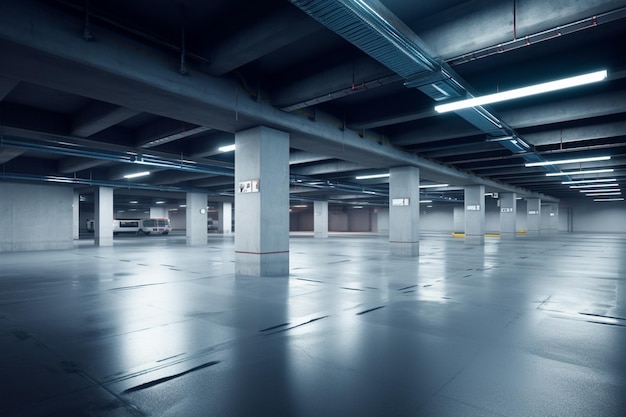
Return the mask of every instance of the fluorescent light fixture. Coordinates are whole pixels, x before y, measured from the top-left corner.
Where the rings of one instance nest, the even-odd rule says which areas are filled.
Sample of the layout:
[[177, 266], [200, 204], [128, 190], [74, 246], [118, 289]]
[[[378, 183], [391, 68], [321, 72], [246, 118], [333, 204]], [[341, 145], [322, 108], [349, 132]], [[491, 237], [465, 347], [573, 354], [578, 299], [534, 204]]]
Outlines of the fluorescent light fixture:
[[619, 184], [613, 183], [603, 183], [599, 184], [595, 183], [597, 184], [576, 185], [572, 185], [568, 188], [577, 189], [589, 188], [600, 187], [614, 187], [618, 185]]
[[351, 208], [356, 209], [361, 209], [364, 207], [360, 205], [356, 205]]
[[617, 196], [623, 194], [620, 192], [601, 192], [603, 193], [597, 192], [599, 193], [590, 193], [585, 195], [588, 196]]
[[430, 200], [421, 200], [418, 202], [423, 203], [431, 203], [434, 201]]
[[142, 171], [144, 172], [139, 172], [131, 174], [124, 175], [124, 178], [130, 179], [139, 177], [151, 175], [149, 171]]
[[592, 200], [595, 202], [602, 202], [619, 201], [624, 201], [624, 198], [600, 198]]
[[390, 176], [390, 173], [385, 173], [381, 174], [377, 174], [365, 175], [354, 177], [359, 180], [366, 179], [385, 178]]
[[606, 192], [619, 192], [622, 190], [618, 188], [614, 188], [616, 189], [602, 189], [584, 190], [579, 190], [579, 192], [584, 193]]
[[227, 152], [234, 151], [236, 146], [235, 144], [231, 144], [233, 145], [222, 146], [218, 148], [218, 151], [223, 152]]
[[498, 102], [554, 91], [604, 80], [607, 76], [607, 70], [599, 71], [539, 84], [482, 96], [445, 104], [437, 105], [434, 109], [439, 113], [454, 111], [466, 108], [475, 107]]
[[166, 202], [164, 201], [157, 201], [154, 203], [159, 204], [163, 204]]
[[601, 156], [597, 157], [593, 157], [562, 160], [550, 161], [536, 162], [526, 163], [524, 167], [531, 167], [551, 165], [574, 163], [590, 162], [599, 161], [609, 160], [612, 158], [609, 156]]
[[575, 171], [562, 172], [552, 173], [547, 173], [546, 176], [556, 176], [575, 175], [583, 175], [588, 174], [605, 173], [614, 172], [614, 169], [597, 169], [597, 170]]
[[422, 189], [427, 188], [431, 188], [446, 187], [450, 185], [448, 184], [428, 184], [426, 185], [420, 185], [419, 188]]
[[294, 205], [291, 207], [296, 208], [305, 208], [309, 206], [305, 204], [297, 204], [299, 205]]
[[571, 184], [597, 183], [612, 182], [618, 181], [614, 178], [609, 178], [611, 179], [593, 179], [579, 180], [565, 181], [560, 184], [566, 185]]
[[185, 208], [188, 206], [186, 204], [182, 204], [178, 206], [181, 208]]
[[485, 140], [488, 142], [498, 142], [511, 140], [516, 138], [513, 136], [503, 136], [505, 137], [501, 137], [489, 138]]

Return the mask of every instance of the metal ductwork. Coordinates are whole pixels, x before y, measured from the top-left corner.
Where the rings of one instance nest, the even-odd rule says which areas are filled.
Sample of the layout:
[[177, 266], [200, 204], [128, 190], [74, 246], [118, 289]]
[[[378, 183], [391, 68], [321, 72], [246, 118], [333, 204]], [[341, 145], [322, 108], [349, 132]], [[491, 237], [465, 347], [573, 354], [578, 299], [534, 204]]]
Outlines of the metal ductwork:
[[361, 0], [290, 0], [293, 4], [330, 29], [402, 77], [408, 86], [417, 88], [436, 100], [440, 100], [462, 96], [465, 92], [464, 88], [450, 76], [451, 71], [442, 67], [438, 60], [434, 58], [423, 43], [403, 22], [376, 0], [365, 1]]
[[[405, 87], [418, 89], [435, 101], [440, 101], [455, 98], [468, 98], [472, 96], [466, 83], [444, 62], [434, 57], [417, 35], [383, 5], [377, 0], [289, 0], [293, 4], [336, 33], [405, 79]], [[528, 162], [542, 161], [542, 157], [535, 153], [533, 148], [520, 139], [513, 129], [482, 106], [456, 111], [458, 115], [487, 134], [490, 138], [509, 137], [514, 139], [498, 142], [513, 153], [518, 154]]]
[[39, 132], [27, 131], [19, 128], [3, 127], [2, 145], [36, 151], [40, 151], [57, 154], [133, 164], [138, 164], [173, 169], [181, 171], [202, 173], [234, 177], [234, 167], [212, 165], [197, 161], [182, 158], [178, 159], [156, 152], [144, 153], [143, 150], [110, 145], [82, 139], [55, 135]]

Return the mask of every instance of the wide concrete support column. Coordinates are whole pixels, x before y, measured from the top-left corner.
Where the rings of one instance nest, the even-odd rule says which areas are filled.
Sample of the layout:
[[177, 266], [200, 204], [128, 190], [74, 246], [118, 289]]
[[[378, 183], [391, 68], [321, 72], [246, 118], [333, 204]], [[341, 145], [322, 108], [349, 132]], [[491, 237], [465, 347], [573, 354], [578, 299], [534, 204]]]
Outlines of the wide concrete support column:
[[79, 237], [79, 229], [80, 225], [79, 220], [79, 211], [80, 197], [80, 193], [75, 191], [73, 195], [72, 207], [73, 213], [72, 219], [73, 231], [73, 239], [78, 241]]
[[389, 208], [380, 208], [375, 212], [376, 222], [376, 231], [378, 235], [389, 236]]
[[328, 238], [328, 201], [314, 201], [314, 238]]
[[149, 212], [150, 218], [168, 218], [168, 211], [166, 207], [156, 206], [158, 207], [150, 207], [150, 214]]
[[188, 246], [207, 245], [207, 194], [188, 192], [186, 195], [186, 242]]
[[484, 186], [480, 185], [465, 186], [464, 196], [465, 204], [465, 243], [472, 245], [484, 245], [485, 239], [485, 213]]
[[548, 229], [550, 233], [557, 233], [559, 228], [559, 203], [552, 203], [548, 205], [550, 210], [548, 214]]
[[465, 229], [465, 207], [461, 206], [455, 205], [453, 209], [453, 233], [464, 233]]
[[261, 126], [235, 133], [235, 270], [236, 274], [255, 276], [283, 276], [289, 274], [289, 134], [267, 127]]
[[113, 188], [105, 187], [98, 187], [94, 193], [94, 205], [95, 211], [94, 215], [95, 219], [94, 234], [94, 241], [96, 246], [113, 246]]
[[389, 231], [390, 251], [391, 255], [400, 256], [419, 256], [419, 168], [411, 166], [390, 168], [389, 191]]
[[516, 193], [504, 192], [499, 194], [500, 204], [500, 238], [504, 240], [512, 240], [516, 238], [516, 229], [517, 207]]
[[224, 235], [232, 235], [232, 202], [223, 202], [221, 208], [219, 215], [219, 230], [221, 230]]
[[527, 236], [540, 236], [541, 214], [541, 200], [538, 198], [528, 198], [527, 201]]

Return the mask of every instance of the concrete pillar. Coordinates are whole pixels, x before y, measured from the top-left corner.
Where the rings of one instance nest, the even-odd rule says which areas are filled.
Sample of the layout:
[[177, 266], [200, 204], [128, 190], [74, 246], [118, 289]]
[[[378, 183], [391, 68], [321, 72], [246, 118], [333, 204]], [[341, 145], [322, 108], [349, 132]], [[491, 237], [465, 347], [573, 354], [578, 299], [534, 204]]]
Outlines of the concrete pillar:
[[72, 222], [73, 226], [73, 239], [75, 240], [79, 239], [79, 230], [80, 226], [79, 219], [79, 211], [80, 197], [80, 193], [75, 191], [73, 195], [72, 210], [73, 208], [73, 218]]
[[391, 255], [402, 256], [419, 256], [419, 171], [418, 167], [406, 166], [404, 167], [390, 168], [389, 189], [389, 216], [390, 220], [389, 229], [390, 251]]
[[376, 231], [378, 235], [385, 236], [389, 236], [389, 208], [380, 208], [375, 212], [376, 224]]
[[540, 236], [541, 212], [541, 200], [538, 198], [528, 198], [527, 201], [527, 236]]
[[162, 206], [159, 206], [155, 207], [150, 207], [150, 212], [149, 214], [150, 218], [169, 218], [167, 208]]
[[455, 205], [453, 208], [453, 233], [465, 233], [465, 207], [463, 206]]
[[188, 246], [207, 245], [207, 194], [188, 192], [186, 195], [186, 242]]
[[464, 195], [465, 213], [465, 243], [473, 245], [484, 245], [485, 237], [485, 209], [484, 186], [480, 185], [471, 185], [465, 187]]
[[516, 228], [517, 208], [516, 193], [508, 192], [499, 193], [500, 209], [500, 238], [504, 240], [512, 240], [516, 238], [517, 226]]
[[547, 206], [549, 207], [548, 219], [548, 223], [547, 227], [550, 233], [557, 233], [559, 228], [559, 203], [551, 203]]
[[219, 214], [219, 230], [221, 230], [224, 235], [232, 235], [232, 202], [223, 202], [222, 205], [221, 210]]
[[328, 201], [314, 201], [314, 238], [328, 238]]
[[94, 207], [95, 211], [94, 216], [95, 221], [94, 230], [94, 241], [96, 246], [113, 246], [113, 188], [107, 187], [98, 187], [94, 193]]
[[262, 126], [235, 133], [235, 270], [236, 274], [255, 276], [284, 276], [289, 274], [289, 137], [288, 133]]

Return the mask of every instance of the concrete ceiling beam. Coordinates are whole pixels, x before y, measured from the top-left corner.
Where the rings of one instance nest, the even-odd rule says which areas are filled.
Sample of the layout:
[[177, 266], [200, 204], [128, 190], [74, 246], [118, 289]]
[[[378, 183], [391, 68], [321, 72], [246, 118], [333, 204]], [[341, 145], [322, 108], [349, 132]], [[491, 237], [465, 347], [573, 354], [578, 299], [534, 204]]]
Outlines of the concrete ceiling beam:
[[254, 24], [229, 37], [201, 55], [210, 56], [210, 64], [207, 70], [214, 75], [223, 75], [244, 65], [313, 33], [323, 28], [294, 7], [289, 6], [266, 18], [257, 20]]
[[93, 102], [86, 107], [80, 112], [74, 116], [72, 123], [72, 129], [70, 133], [73, 136], [84, 137], [88, 137], [126, 120], [140, 113], [139, 111], [102, 102]]
[[12, 90], [16, 87], [19, 82], [18, 80], [10, 78], [0, 76], [0, 101], [4, 100]]

